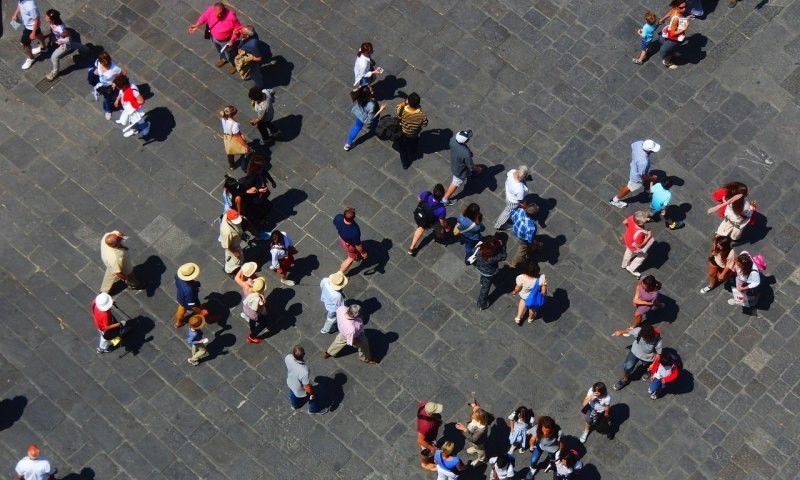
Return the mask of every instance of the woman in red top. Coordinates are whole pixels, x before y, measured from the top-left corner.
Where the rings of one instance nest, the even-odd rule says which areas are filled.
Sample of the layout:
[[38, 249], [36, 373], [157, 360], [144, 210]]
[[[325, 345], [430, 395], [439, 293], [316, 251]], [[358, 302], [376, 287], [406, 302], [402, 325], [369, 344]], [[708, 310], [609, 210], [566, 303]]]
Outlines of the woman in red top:
[[685, 33], [689, 27], [689, 20], [686, 14], [687, 4], [686, 0], [672, 0], [670, 3], [671, 10], [658, 22], [662, 24], [669, 19], [667, 24], [662, 32], [663, 39], [660, 51], [663, 65], [670, 69], [676, 69], [677, 65], [673, 64], [671, 60], [675, 53], [675, 51], [685, 38]]
[[626, 225], [626, 231], [623, 238], [626, 248], [622, 261], [621, 268], [625, 269], [635, 277], [640, 278], [641, 274], [635, 270], [642, 264], [653, 241], [651, 232], [643, 227], [650, 219], [649, 213], [642, 211], [637, 211], [622, 222]]

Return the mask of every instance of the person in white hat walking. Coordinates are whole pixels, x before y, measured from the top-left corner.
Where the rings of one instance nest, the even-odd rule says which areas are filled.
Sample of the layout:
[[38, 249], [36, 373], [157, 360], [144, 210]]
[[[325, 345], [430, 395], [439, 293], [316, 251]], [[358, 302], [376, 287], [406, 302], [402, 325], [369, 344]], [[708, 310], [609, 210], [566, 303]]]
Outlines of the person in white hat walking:
[[651, 153], [659, 152], [662, 146], [650, 139], [631, 143], [631, 159], [629, 176], [629, 180], [626, 186], [622, 187], [617, 194], [608, 202], [612, 205], [618, 208], [623, 208], [627, 207], [627, 203], [620, 200], [630, 193], [643, 188], [646, 195], [650, 196], [650, 185], [657, 180], [657, 176], [649, 174], [651, 163]]
[[121, 340], [119, 334], [121, 323], [116, 320], [110, 310], [114, 303], [112, 297], [106, 293], [100, 293], [92, 303], [91, 307], [95, 324], [100, 334], [99, 344], [97, 349], [97, 353], [108, 353], [112, 345], [116, 346]]
[[241, 266], [243, 262], [243, 254], [241, 246], [243, 230], [241, 225], [242, 221], [242, 217], [239, 212], [233, 209], [229, 209], [220, 223], [220, 232], [218, 240], [224, 250], [225, 260], [224, 269], [225, 273], [232, 276]]
[[121, 280], [125, 282], [127, 286], [134, 290], [143, 288], [134, 274], [130, 259], [128, 255], [128, 247], [122, 244], [126, 237], [121, 232], [114, 230], [103, 235], [100, 246], [101, 254], [101, 258], [106, 268], [100, 291], [104, 293], [109, 293], [116, 281]]
[[321, 300], [326, 311], [326, 316], [324, 324], [320, 333], [335, 333], [337, 330], [337, 309], [344, 305], [344, 295], [342, 291], [348, 282], [348, 279], [341, 270], [326, 277], [320, 282], [321, 294]]
[[450, 141], [450, 155], [451, 159], [450, 163], [451, 171], [453, 176], [450, 184], [444, 195], [442, 202], [445, 206], [451, 206], [456, 202], [450, 198], [460, 186], [464, 185], [468, 178], [483, 172], [483, 167], [473, 163], [473, 153], [467, 144], [473, 134], [472, 130], [463, 130], [454, 134]]

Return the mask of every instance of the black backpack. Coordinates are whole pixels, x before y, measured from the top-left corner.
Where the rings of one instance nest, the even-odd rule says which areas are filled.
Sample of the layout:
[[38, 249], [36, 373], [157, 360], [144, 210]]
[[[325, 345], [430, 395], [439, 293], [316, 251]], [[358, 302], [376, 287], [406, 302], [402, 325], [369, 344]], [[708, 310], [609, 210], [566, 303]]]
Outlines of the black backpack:
[[375, 131], [377, 137], [381, 140], [393, 142], [399, 140], [401, 134], [401, 130], [399, 118], [388, 115], [379, 119]]
[[433, 223], [435, 219], [433, 209], [437, 206], [438, 202], [431, 205], [426, 201], [420, 201], [415, 209], [413, 213], [415, 222], [416, 222], [417, 226], [424, 228], [429, 228]]

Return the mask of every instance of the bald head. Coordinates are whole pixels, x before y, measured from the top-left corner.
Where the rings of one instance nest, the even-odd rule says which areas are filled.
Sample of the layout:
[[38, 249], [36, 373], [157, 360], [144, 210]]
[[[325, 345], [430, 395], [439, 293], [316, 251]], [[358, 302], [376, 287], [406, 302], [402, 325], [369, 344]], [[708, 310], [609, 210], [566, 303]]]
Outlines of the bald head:
[[122, 236], [118, 233], [120, 232], [111, 232], [110, 234], [106, 235], [104, 240], [107, 246], [115, 247], [119, 245], [122, 239]]
[[40, 453], [38, 446], [34, 444], [30, 444], [28, 448], [27, 453], [29, 458], [34, 460], [38, 458]]

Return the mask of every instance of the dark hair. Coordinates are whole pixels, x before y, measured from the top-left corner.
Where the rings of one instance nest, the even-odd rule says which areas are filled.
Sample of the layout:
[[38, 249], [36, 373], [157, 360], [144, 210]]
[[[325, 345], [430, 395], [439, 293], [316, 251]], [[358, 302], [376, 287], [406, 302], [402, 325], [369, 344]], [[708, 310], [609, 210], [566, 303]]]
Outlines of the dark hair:
[[212, 6], [216, 7], [221, 8], [224, 10], [227, 8], [223, 2], [217, 2]]
[[357, 56], [364, 54], [369, 54], [373, 52], [374, 50], [372, 44], [369, 42], [365, 42], [363, 43], [362, 43], [358, 52], [357, 51]]
[[716, 236], [714, 240], [713, 247], [714, 251], [715, 250], [719, 249], [719, 253], [726, 259], [732, 248], [732, 241], [729, 237], [725, 236]]
[[648, 275], [641, 279], [642, 286], [643, 285], [646, 291], [651, 292], [655, 290], [661, 290], [662, 284], [656, 280], [653, 275]]
[[514, 420], [520, 420], [520, 419], [526, 423], [530, 422], [533, 415], [533, 412], [525, 406], [520, 406], [515, 410], [514, 415]]
[[671, 0], [669, 6], [672, 8], [677, 8], [679, 5], [688, 3], [685, 1], [687, 0]]
[[344, 211], [343, 213], [343, 217], [349, 221], [351, 221], [355, 218], [356, 212], [355, 208], [351, 207], [347, 207]]
[[420, 96], [415, 92], [410, 93], [407, 98], [407, 103], [409, 107], [415, 108], [419, 108], [420, 106], [421, 101]]
[[258, 87], [251, 87], [248, 92], [248, 96], [251, 100], [256, 101], [261, 101], [265, 99], [266, 95], [262, 89]]
[[751, 258], [747, 253], [742, 253], [737, 257], [736, 262], [740, 266], [742, 275], [747, 276], [753, 271], [753, 263]]
[[276, 230], [271, 233], [270, 238], [270, 243], [273, 244], [279, 244], [283, 245], [284, 243], [284, 235], [278, 230]]
[[476, 420], [480, 423], [485, 426], [489, 424], [489, 420], [490, 418], [488, 412], [481, 408], [479, 408], [473, 412], [473, 415], [477, 417]]
[[102, 51], [98, 56], [98, 60], [99, 64], [105, 67], [109, 67], [112, 63], [112, 59], [110, 55], [107, 51]]
[[234, 195], [238, 192], [241, 187], [239, 183], [235, 178], [225, 175], [224, 178], [223, 188], [227, 191]]
[[297, 360], [303, 360], [305, 353], [305, 352], [302, 346], [298, 345], [296, 345], [293, 349], [293, 357]]
[[488, 259], [495, 255], [502, 247], [502, 242], [496, 236], [492, 236], [482, 242], [479, 248], [479, 251], [483, 259]]
[[726, 198], [730, 198], [738, 194], [743, 196], [729, 205], [737, 215], [742, 216], [745, 200], [749, 193], [749, 189], [744, 183], [736, 181], [726, 183], [723, 187], [726, 191]]
[[508, 455], [499, 455], [496, 460], [495, 464], [497, 467], [502, 469], [507, 467], [509, 463]]
[[266, 167], [267, 162], [266, 158], [262, 155], [255, 154], [257, 155], [253, 155], [249, 158], [246, 173], [246, 175], [251, 175], [260, 171]]
[[482, 219], [482, 215], [480, 211], [480, 207], [475, 203], [471, 203], [463, 209], [462, 214], [464, 217], [468, 218], [474, 222], [479, 223]]
[[115, 87], [119, 88], [120, 90], [126, 88], [130, 86], [130, 82], [128, 77], [124, 74], [119, 74], [113, 79], [113, 83]]
[[608, 393], [606, 385], [602, 382], [596, 382], [592, 387], [592, 391], [600, 393], [601, 396], [605, 397]]
[[650, 11], [647, 11], [644, 15], [644, 20], [649, 24], [654, 24], [657, 20], [656, 14]]
[[545, 438], [554, 438], [557, 436], [559, 428], [554, 419], [548, 416], [540, 416], [537, 421], [537, 425], [536, 436], [540, 438], [543, 437], [543, 427], [549, 430], [551, 436]]
[[674, 358], [669, 354], [665, 353], [660, 356], [659, 362], [661, 366], [662, 365], [666, 367], [668, 366], [672, 366], [675, 362]]
[[648, 342], [652, 341], [656, 336], [655, 330], [653, 326], [649, 324], [645, 324], [640, 327], [639, 337], [643, 339]]
[[445, 190], [442, 184], [437, 184], [433, 187], [432, 192], [431, 192], [435, 200], [439, 201], [443, 198], [445, 191]]
[[361, 106], [366, 105], [373, 97], [373, 92], [369, 86], [362, 86], [357, 89], [351, 92], [350, 95], [353, 102], [357, 102]]
[[540, 268], [537, 262], [532, 260], [526, 260], [523, 265], [523, 270], [524, 274], [528, 275], [535, 278], [540, 275]]
[[565, 465], [569, 468], [573, 468], [577, 461], [579, 456], [577, 451], [570, 449], [562, 458]]
[[665, 177], [661, 179], [661, 184], [663, 188], [668, 190], [669, 189], [673, 186], [673, 181], [670, 176], [665, 176]]
[[53, 22], [53, 23], [57, 25], [61, 25], [63, 23], [61, 19], [60, 12], [54, 9], [50, 9], [46, 11], [46, 16], [50, 18]]
[[532, 205], [527, 205], [525, 208], [525, 212], [527, 216], [531, 218], [535, 218], [538, 214], [539, 213], [539, 209], [538, 205], [534, 204], [530, 204]]

